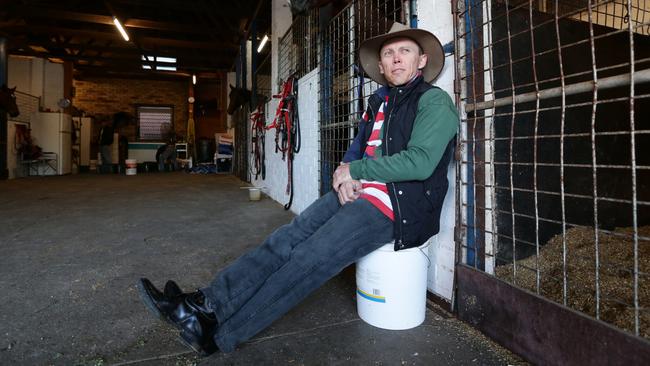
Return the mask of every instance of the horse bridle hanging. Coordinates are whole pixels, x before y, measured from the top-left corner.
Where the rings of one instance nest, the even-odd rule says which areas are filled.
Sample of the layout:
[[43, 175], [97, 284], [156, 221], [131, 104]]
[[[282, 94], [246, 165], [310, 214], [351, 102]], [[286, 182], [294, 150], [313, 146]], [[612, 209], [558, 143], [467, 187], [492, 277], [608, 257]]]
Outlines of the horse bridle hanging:
[[287, 210], [291, 207], [293, 199], [293, 165], [294, 155], [299, 152], [301, 143], [299, 118], [297, 104], [298, 89], [297, 84], [297, 78], [292, 74], [283, 85], [281, 94], [272, 96], [275, 98], [280, 98], [280, 100], [273, 123], [266, 128], [268, 129], [275, 128], [276, 132], [275, 141], [276, 145], [275, 152], [282, 151], [282, 160], [287, 160], [288, 178], [286, 192], [289, 196], [289, 202], [283, 206]]
[[263, 181], [266, 175], [265, 162], [265, 132], [266, 128], [265, 126], [264, 103], [260, 103], [255, 112], [251, 113], [252, 145], [253, 148], [251, 153], [252, 157], [251, 172], [255, 177], [256, 181], [260, 175]]

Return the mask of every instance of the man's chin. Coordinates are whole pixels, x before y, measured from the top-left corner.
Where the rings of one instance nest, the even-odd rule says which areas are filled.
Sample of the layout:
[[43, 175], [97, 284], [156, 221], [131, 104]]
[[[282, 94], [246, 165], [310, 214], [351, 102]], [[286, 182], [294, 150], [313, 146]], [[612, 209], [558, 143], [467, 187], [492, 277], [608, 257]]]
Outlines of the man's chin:
[[406, 81], [398, 80], [394, 80], [392, 81], [387, 79], [387, 82], [388, 86], [393, 87], [400, 87], [405, 85], [406, 83]]

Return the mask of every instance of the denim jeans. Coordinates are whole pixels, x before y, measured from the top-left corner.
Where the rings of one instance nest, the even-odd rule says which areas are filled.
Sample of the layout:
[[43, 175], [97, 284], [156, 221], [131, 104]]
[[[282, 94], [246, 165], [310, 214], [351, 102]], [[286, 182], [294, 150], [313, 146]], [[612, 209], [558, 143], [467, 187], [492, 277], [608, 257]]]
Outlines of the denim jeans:
[[164, 151], [159, 155], [158, 160], [158, 169], [161, 173], [165, 171], [165, 163], [168, 159], [171, 162], [172, 170], [177, 170], [176, 155], [175, 145], [168, 145]]
[[316, 201], [290, 223], [279, 228], [266, 239], [260, 246], [245, 254], [219, 273], [208, 287], [201, 289], [209, 305], [215, 312], [220, 324], [213, 338], [222, 352], [231, 352], [239, 344], [249, 339], [283, 315], [302, 300], [347, 266], [393, 239], [393, 222], [363, 198], [341, 206], [334, 192], [329, 192]]

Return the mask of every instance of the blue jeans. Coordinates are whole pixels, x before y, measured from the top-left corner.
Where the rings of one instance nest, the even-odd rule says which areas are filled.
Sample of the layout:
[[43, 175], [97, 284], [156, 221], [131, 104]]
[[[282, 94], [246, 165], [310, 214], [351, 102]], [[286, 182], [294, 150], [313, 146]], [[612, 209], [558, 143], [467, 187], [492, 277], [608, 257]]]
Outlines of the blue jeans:
[[168, 145], [166, 149], [162, 152], [158, 158], [158, 168], [160, 172], [166, 171], [165, 170], [165, 162], [169, 159], [172, 165], [172, 170], [176, 170], [177, 169], [176, 158], [176, 153], [175, 146], [173, 145]]
[[231, 352], [239, 344], [249, 339], [283, 315], [302, 300], [347, 266], [393, 239], [393, 222], [363, 198], [341, 206], [334, 192], [329, 192], [316, 201], [290, 223], [279, 228], [258, 247], [242, 256], [219, 273], [208, 287], [201, 289], [210, 307], [214, 310], [219, 321], [219, 327], [213, 337], [221, 352]]

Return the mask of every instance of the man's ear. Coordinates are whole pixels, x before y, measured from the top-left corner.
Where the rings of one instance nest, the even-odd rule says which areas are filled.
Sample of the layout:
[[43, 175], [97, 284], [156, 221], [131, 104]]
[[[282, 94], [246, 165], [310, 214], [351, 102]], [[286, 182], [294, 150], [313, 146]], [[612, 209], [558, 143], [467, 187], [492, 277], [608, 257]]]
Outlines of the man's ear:
[[378, 62], [378, 66], [379, 68], [380, 74], [384, 74], [384, 70], [382, 65], [381, 62]]
[[427, 54], [423, 54], [418, 57], [420, 57], [418, 65], [418, 69], [423, 69], [427, 63], [428, 59], [428, 58]]

